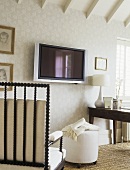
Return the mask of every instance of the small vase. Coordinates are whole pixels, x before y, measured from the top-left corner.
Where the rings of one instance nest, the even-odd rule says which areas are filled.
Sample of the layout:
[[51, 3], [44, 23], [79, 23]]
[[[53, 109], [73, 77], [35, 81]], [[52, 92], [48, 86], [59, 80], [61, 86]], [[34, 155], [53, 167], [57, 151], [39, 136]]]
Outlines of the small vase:
[[113, 99], [113, 109], [118, 109], [119, 108], [118, 105], [118, 99]]

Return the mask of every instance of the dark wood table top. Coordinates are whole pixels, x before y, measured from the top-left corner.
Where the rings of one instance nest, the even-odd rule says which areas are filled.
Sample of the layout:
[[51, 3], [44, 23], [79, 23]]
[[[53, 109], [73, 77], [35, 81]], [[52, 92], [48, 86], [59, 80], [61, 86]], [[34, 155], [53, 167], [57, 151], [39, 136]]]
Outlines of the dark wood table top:
[[128, 109], [112, 109], [100, 108], [96, 108], [88, 107], [88, 114], [92, 117], [97, 117], [102, 118], [115, 120], [125, 122], [130, 122], [130, 110]]

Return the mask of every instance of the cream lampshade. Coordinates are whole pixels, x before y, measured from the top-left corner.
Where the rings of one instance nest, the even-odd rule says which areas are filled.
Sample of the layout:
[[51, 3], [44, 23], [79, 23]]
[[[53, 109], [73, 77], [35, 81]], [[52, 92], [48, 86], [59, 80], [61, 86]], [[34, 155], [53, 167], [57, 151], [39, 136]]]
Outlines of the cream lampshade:
[[105, 106], [104, 103], [102, 93], [102, 86], [108, 86], [109, 84], [109, 76], [108, 75], [100, 74], [96, 74], [98, 75], [93, 75], [92, 78], [92, 85], [95, 86], [100, 86], [99, 94], [98, 98], [95, 102], [95, 106], [97, 107], [101, 107], [100, 108]]

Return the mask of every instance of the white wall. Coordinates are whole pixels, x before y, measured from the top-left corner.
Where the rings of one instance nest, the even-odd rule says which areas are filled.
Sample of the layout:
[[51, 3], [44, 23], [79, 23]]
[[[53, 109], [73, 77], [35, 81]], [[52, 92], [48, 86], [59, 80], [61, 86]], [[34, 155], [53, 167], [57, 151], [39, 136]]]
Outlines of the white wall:
[[[54, 5], [48, 3], [44, 10], [41, 7], [41, 0], [24, 0], [21, 4], [17, 4], [17, 0], [0, 0], [0, 25], [15, 27], [16, 31], [15, 44], [15, 51], [14, 55], [0, 54], [0, 62], [14, 63], [14, 81], [23, 82], [33, 81], [33, 63], [34, 43], [38, 42], [71, 47], [87, 49], [88, 53], [87, 59], [88, 63], [86, 70], [87, 75], [89, 76], [100, 73], [110, 74], [111, 78], [111, 87], [104, 88], [104, 96], [114, 96], [115, 67], [116, 45], [116, 38], [121, 37], [130, 39], [130, 28], [125, 28], [121, 22], [113, 21], [108, 24], [105, 22], [104, 18], [96, 16], [91, 16], [90, 19], [86, 19], [85, 15], [82, 12], [70, 9], [66, 14], [64, 14], [61, 7]], [[98, 95], [98, 87], [96, 87], [81, 85], [65, 84], [51, 83], [51, 130], [61, 129], [66, 125], [72, 123], [80, 118], [84, 117], [88, 120], [87, 110], [87, 106], [92, 106]], [[108, 67], [107, 71], [99, 71], [94, 69], [94, 64], [95, 57], [104, 57], [108, 59]], [[100, 119], [96, 119], [95, 123], [103, 129], [107, 129], [109, 124], [105, 121]]]

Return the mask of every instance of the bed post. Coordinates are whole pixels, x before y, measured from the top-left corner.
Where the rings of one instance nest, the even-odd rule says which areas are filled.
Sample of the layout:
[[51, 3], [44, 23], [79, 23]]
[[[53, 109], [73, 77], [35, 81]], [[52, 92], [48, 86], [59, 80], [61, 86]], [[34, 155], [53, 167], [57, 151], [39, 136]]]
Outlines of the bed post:
[[50, 125], [50, 87], [48, 83], [47, 87], [46, 100], [46, 124], [45, 139], [45, 168], [43, 169], [48, 170], [49, 168], [49, 139]]

